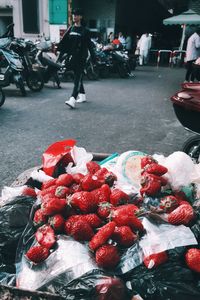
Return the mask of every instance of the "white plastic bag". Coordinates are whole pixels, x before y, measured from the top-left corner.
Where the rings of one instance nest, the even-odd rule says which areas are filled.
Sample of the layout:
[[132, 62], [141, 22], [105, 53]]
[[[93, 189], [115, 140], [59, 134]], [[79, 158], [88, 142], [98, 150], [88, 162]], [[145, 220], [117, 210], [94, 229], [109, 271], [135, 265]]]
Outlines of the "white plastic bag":
[[152, 156], [158, 161], [158, 163], [164, 166], [168, 169], [168, 172], [163, 177], [167, 178], [173, 190], [180, 190], [182, 187], [187, 186], [192, 183], [192, 175], [194, 171], [194, 164], [191, 158], [185, 153], [180, 151], [176, 151], [167, 157], [165, 157], [162, 155], [158, 155], [156, 154]]
[[66, 172], [70, 174], [81, 173], [85, 175], [86, 175], [88, 171], [87, 170], [86, 164], [93, 159], [93, 155], [85, 150], [85, 148], [74, 146], [70, 153], [71, 153], [71, 155], [75, 164], [75, 166], [71, 163], [70, 162], [66, 168]]

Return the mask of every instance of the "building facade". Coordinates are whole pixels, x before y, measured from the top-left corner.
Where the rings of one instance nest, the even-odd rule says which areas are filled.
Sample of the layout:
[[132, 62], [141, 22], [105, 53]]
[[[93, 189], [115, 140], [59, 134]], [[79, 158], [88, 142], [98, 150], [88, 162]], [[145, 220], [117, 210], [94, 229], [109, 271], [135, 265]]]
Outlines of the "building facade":
[[14, 29], [14, 36], [19, 37], [33, 39], [37, 38], [39, 36], [49, 36], [50, 32], [49, 25], [49, 11], [48, 0], [0, 0], [0, 35], [5, 31], [8, 24], [13, 22], [15, 24]]

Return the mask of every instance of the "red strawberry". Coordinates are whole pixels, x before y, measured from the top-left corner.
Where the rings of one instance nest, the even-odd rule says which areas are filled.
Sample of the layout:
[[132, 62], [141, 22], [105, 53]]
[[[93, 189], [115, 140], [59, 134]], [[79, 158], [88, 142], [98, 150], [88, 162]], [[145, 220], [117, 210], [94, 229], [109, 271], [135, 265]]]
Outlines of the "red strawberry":
[[55, 196], [55, 192], [57, 187], [56, 185], [53, 185], [47, 188], [42, 190], [39, 194], [39, 196], [43, 197], [44, 196], [48, 194], [48, 195]]
[[95, 202], [94, 198], [90, 192], [84, 191], [80, 191], [82, 192], [77, 192], [72, 195], [68, 202], [68, 204], [75, 208], [75, 209], [79, 209], [81, 212], [85, 213], [89, 213], [94, 212], [97, 208], [97, 206]]
[[44, 215], [49, 216], [59, 213], [61, 213], [66, 208], [66, 204], [67, 204], [65, 199], [60, 199], [55, 197], [50, 199], [49, 200], [48, 202], [46, 201], [42, 203], [41, 208], [43, 212]]
[[82, 183], [81, 182], [84, 177], [84, 175], [80, 173], [77, 173], [72, 175], [73, 177], [74, 182], [80, 184], [78, 183]]
[[101, 168], [93, 174], [98, 177], [99, 180], [101, 180], [105, 181], [106, 174], [110, 172], [104, 167], [102, 168]]
[[57, 178], [56, 183], [56, 185], [59, 186], [64, 186], [68, 187], [74, 182], [73, 177], [71, 174], [62, 174]]
[[148, 174], [153, 174], [159, 176], [161, 176], [168, 172], [168, 169], [165, 167], [161, 165], [156, 163], [152, 163], [152, 164], [146, 166], [145, 168], [145, 172], [150, 173]]
[[164, 251], [165, 252], [155, 253], [157, 254], [152, 254], [146, 257], [145, 257], [143, 261], [145, 266], [149, 269], [154, 268], [152, 267], [156, 267], [161, 264], [165, 263], [168, 259], [167, 253]]
[[29, 249], [26, 253], [25, 256], [30, 260], [36, 264], [39, 263], [43, 262], [49, 255], [50, 254], [49, 249], [44, 247], [40, 245], [36, 246], [34, 246]]
[[97, 249], [95, 256], [95, 259], [98, 266], [103, 268], [110, 269], [114, 268], [119, 262], [120, 260], [120, 258], [117, 247], [115, 246], [106, 244]]
[[153, 164], [151, 163], [156, 163], [156, 160], [151, 156], [145, 156], [141, 158], [141, 169], [142, 169], [148, 165]]
[[97, 232], [89, 243], [89, 245], [90, 249], [94, 251], [102, 245], [105, 244], [112, 235], [115, 229], [116, 223], [111, 221], [111, 222], [108, 223], [100, 228], [98, 232]]
[[200, 249], [194, 248], [189, 249], [186, 253], [185, 256], [186, 263], [189, 268], [194, 271], [200, 273]]
[[144, 228], [141, 222], [134, 214], [132, 216], [131, 212], [129, 215], [129, 212], [125, 213], [125, 210], [121, 209], [113, 212], [112, 216], [112, 220], [119, 226], [130, 226], [133, 231], [136, 230], [143, 231], [144, 229]]
[[69, 193], [72, 194], [73, 194], [77, 192], [81, 192], [82, 190], [81, 184], [75, 183], [73, 183], [69, 188]]
[[110, 214], [111, 210], [112, 206], [113, 207], [111, 203], [107, 202], [101, 202], [99, 205], [99, 207], [97, 211], [97, 213], [99, 216], [101, 218], [105, 220], [107, 219]]
[[101, 226], [102, 224], [102, 220], [95, 214], [87, 214], [82, 216], [84, 220], [88, 222], [89, 225], [93, 228], [97, 228]]
[[185, 203], [184, 203], [179, 206], [174, 210], [167, 216], [167, 219], [170, 224], [177, 225], [181, 225], [181, 224], [185, 225], [189, 224], [190, 221], [194, 219], [195, 215], [194, 211], [191, 205], [185, 201]]
[[37, 211], [36, 209], [33, 220], [35, 226], [40, 226], [46, 223], [47, 221], [47, 216], [44, 215], [42, 209], [38, 209]]
[[163, 186], [167, 185], [168, 181], [165, 177], [152, 174], [147, 174], [149, 173], [144, 172], [142, 177], [141, 178], [141, 185], [144, 186], [147, 182], [148, 178], [151, 178], [155, 180], [155, 181], [159, 181], [161, 184], [161, 186]]
[[70, 189], [67, 187], [63, 186], [59, 186], [56, 188], [55, 195], [56, 197], [61, 198], [65, 198], [67, 194], [68, 196], [70, 192]]
[[101, 169], [100, 165], [97, 163], [93, 161], [91, 161], [86, 164], [87, 169], [90, 174], [94, 174], [96, 172]]
[[25, 196], [29, 196], [35, 198], [37, 197], [37, 195], [34, 189], [30, 187], [29, 188], [28, 186], [24, 188], [22, 192], [22, 195]]
[[36, 239], [40, 245], [45, 247], [49, 249], [55, 244], [56, 240], [54, 231], [50, 225], [44, 225], [40, 227], [36, 230], [35, 237]]
[[119, 205], [129, 203], [127, 202], [131, 199], [130, 198], [126, 193], [119, 189], [116, 188], [111, 191], [110, 199], [110, 203], [114, 206], [118, 206]]
[[110, 196], [111, 192], [110, 188], [107, 184], [103, 184], [99, 189], [94, 189], [96, 190], [91, 191], [92, 196], [93, 195], [95, 203], [98, 205], [103, 202], [110, 202]]
[[49, 223], [55, 231], [55, 232], [59, 232], [59, 233], [63, 231], [64, 226], [65, 222], [65, 220], [62, 215], [58, 214], [55, 215], [49, 218], [48, 223], [49, 221]]
[[137, 206], [133, 204], [124, 204], [126, 205], [122, 205], [117, 207], [113, 207], [112, 211], [112, 215], [115, 216], [119, 215], [117, 214], [122, 214], [131, 216], [135, 216], [135, 215], [139, 210]]
[[[96, 300], [118, 300], [127, 299], [126, 290], [124, 283], [119, 278], [115, 277], [102, 277], [102, 275], [100, 279], [99, 277], [97, 284], [95, 285], [96, 293], [98, 296], [99, 297], [94, 299]], [[134, 299], [133, 297], [132, 300]]]
[[137, 239], [137, 235], [133, 233], [130, 227], [129, 226], [125, 226], [117, 227], [116, 225], [114, 232], [112, 236], [112, 239], [118, 243], [118, 244], [122, 246], [129, 247], [134, 244], [134, 243]]
[[176, 198], [177, 197], [171, 196], [173, 195], [168, 195], [161, 199], [159, 207], [162, 209], [166, 212], [168, 212], [168, 213], [173, 211], [173, 210], [179, 206], [179, 204]]
[[75, 240], [80, 241], [87, 241], [91, 240], [91, 239], [94, 235], [94, 233], [91, 226], [85, 221], [81, 220], [79, 220], [74, 223], [71, 228], [71, 234]]
[[48, 202], [52, 199], [56, 197], [52, 194], [47, 194], [43, 196], [40, 196], [41, 202], [43, 203]]
[[88, 175], [85, 175], [81, 182], [82, 189], [86, 191], [91, 191], [100, 187], [103, 183], [103, 182], [99, 180], [97, 176], [90, 174], [86, 174]]
[[[158, 193], [160, 192], [161, 188], [161, 181], [154, 178], [154, 174], [152, 177], [152, 174], [145, 174], [145, 182], [141, 182], [142, 186], [144, 186], [140, 189], [140, 193], [143, 197], [144, 194], [148, 196], [154, 196]], [[142, 179], [143, 181], [143, 178]]]
[[56, 182], [57, 178], [53, 178], [47, 181], [42, 183], [42, 190], [44, 190], [52, 186], [56, 185]]

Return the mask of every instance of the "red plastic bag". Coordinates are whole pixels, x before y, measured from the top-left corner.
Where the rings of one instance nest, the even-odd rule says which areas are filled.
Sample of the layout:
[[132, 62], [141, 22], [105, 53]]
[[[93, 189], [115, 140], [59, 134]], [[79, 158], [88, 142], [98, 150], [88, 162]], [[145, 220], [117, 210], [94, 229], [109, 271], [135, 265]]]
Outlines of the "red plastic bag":
[[47, 148], [43, 154], [42, 159], [42, 166], [43, 170], [47, 175], [52, 176], [53, 176], [56, 170], [58, 163], [62, 160], [66, 167], [69, 162], [73, 162], [73, 160], [70, 154], [70, 152], [75, 145], [76, 145], [76, 141], [74, 140], [62, 140], [64, 141], [59, 141], [54, 143]]

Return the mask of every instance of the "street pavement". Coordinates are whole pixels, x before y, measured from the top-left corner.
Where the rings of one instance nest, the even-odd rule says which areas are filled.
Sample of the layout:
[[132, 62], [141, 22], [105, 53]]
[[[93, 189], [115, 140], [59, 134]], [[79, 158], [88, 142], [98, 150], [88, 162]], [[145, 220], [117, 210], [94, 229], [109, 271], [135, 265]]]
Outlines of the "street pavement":
[[23, 171], [32, 167], [40, 165], [42, 161], [42, 154], [49, 145], [57, 141], [72, 138], [76, 140], [79, 147], [83, 147], [90, 152], [120, 153], [130, 150], [139, 150], [149, 154], [158, 153], [166, 155], [181, 149], [182, 145], [187, 138], [192, 135], [185, 130], [176, 118], [170, 98], [179, 89], [185, 74], [185, 68], [178, 68], [143, 66], [138, 68], [134, 71], [135, 76], [128, 79], [122, 79], [117, 77], [92, 81], [85, 81], [88, 103], [77, 104], [77, 108], [73, 110], [67, 107], [63, 102], [69, 98], [72, 88], [72, 82], [62, 82], [62, 89], [58, 90], [50, 83], [39, 93], [28, 92], [28, 96], [24, 98], [20, 96], [20, 92], [14, 87], [5, 88], [6, 101], [0, 110], [0, 135], [1, 139], [0, 150], [0, 189], [5, 185], [10, 185], [15, 178]]

